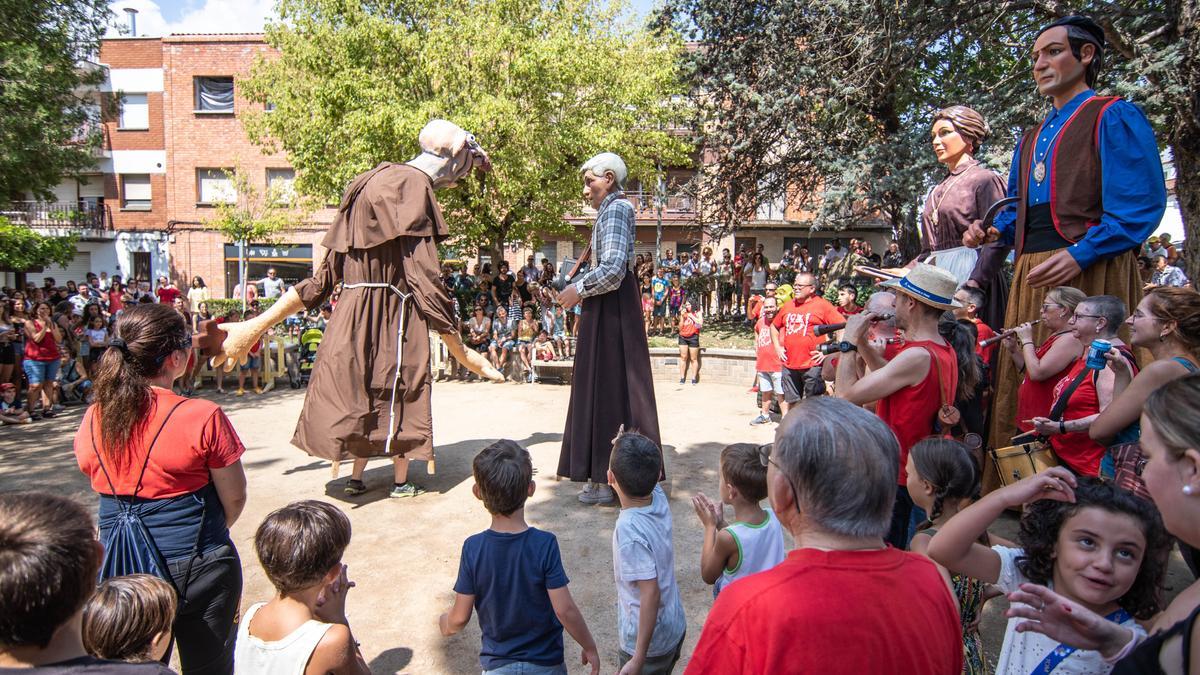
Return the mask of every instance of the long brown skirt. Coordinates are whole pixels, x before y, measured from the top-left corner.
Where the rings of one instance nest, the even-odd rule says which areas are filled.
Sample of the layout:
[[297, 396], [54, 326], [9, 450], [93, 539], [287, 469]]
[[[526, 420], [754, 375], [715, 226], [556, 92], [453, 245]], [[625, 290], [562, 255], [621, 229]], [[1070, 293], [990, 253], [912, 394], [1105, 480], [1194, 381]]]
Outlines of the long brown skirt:
[[[1101, 259], [1066, 285], [1081, 289], [1087, 296], [1112, 295], [1125, 300], [1130, 311], [1142, 300], [1142, 285], [1133, 250], [1111, 259]], [[1016, 431], [1017, 390], [1023, 377], [1005, 350], [999, 350], [996, 356], [995, 388], [990, 439], [990, 447], [1007, 447]], [[1039, 318], [1041, 305], [1049, 288], [1032, 288], [1025, 281], [1029, 271], [1058, 252], [1047, 251], [1020, 255], [1016, 262], [1006, 315], [1003, 327], [1013, 327]], [[998, 480], [989, 460], [983, 474], [985, 492], [998, 487]], [[1039, 344], [1047, 338], [1048, 331], [1043, 324], [1035, 327], [1034, 340]]]
[[635, 430], [651, 439], [661, 448], [657, 411], [647, 343], [636, 282], [632, 274], [626, 274], [617, 290], [584, 299], [576, 331], [578, 341], [574, 364], [573, 382], [557, 474], [573, 480], [606, 483], [612, 441], [622, 424], [626, 430]]

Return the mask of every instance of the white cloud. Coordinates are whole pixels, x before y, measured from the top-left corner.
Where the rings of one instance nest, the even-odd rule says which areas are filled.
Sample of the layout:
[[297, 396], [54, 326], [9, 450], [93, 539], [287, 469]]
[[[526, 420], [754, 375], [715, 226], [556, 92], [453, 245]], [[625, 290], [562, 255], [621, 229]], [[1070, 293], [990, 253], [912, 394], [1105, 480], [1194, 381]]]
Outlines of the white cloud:
[[113, 28], [109, 32], [109, 37], [118, 35], [116, 26], [128, 26], [128, 17], [124, 9], [128, 7], [138, 10], [136, 18], [138, 36], [163, 36], [175, 33], [262, 32], [268, 21], [277, 19], [273, 6], [275, 0], [203, 0], [199, 7], [185, 12], [178, 21], [170, 22], [165, 19], [159, 5], [153, 0], [118, 0], [108, 5], [116, 17], [112, 19]]

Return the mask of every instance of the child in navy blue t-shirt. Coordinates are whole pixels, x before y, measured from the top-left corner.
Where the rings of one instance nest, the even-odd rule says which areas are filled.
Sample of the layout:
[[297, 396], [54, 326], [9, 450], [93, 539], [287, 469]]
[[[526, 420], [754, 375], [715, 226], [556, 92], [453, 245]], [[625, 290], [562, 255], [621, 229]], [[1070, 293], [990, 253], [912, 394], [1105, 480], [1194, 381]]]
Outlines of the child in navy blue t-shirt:
[[482, 450], [473, 460], [474, 493], [492, 515], [492, 527], [464, 541], [452, 608], [438, 619], [442, 634], [449, 637], [462, 629], [470, 620], [472, 608], [478, 610], [482, 639], [480, 662], [485, 673], [503, 673], [515, 668], [524, 673], [566, 673], [562, 632], [564, 627], [583, 649], [582, 664], [591, 664], [591, 674], [598, 675], [600, 664], [596, 644], [571, 595], [555, 535], [526, 525], [523, 504], [535, 492], [531, 460], [527, 451], [512, 440], [501, 440]]

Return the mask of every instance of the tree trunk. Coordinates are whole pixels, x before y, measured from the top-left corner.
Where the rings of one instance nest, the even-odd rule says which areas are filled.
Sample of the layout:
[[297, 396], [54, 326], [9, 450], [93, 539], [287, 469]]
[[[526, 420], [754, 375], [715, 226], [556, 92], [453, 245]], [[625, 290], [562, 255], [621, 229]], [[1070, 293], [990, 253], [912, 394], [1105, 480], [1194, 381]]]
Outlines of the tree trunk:
[[1176, 177], [1175, 191], [1183, 222], [1186, 243], [1184, 262], [1186, 275], [1193, 280], [1200, 280], [1200, 94], [1200, 33], [1200, 0], [1183, 0], [1179, 7], [1179, 17], [1180, 39], [1186, 41], [1183, 60], [1181, 64], [1187, 91], [1191, 93], [1181, 112], [1176, 133], [1171, 141]]

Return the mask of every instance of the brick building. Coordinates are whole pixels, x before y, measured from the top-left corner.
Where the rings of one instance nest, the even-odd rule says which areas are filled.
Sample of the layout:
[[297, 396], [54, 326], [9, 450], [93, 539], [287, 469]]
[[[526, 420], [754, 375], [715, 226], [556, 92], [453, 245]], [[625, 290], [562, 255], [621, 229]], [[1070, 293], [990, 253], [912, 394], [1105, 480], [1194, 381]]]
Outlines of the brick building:
[[[183, 287], [195, 276], [203, 277], [215, 297], [231, 297], [238, 280], [238, 249], [210, 226], [217, 202], [235, 197], [226, 172], [236, 168], [262, 194], [272, 185], [289, 191], [295, 174], [284, 153], [266, 154], [247, 137], [240, 117], [254, 105], [239, 96], [237, 81], [248, 74], [257, 57], [272, 53], [261, 34], [177, 34], [164, 37], [122, 37], [103, 40], [95, 67], [105, 70], [106, 78], [96, 94], [115, 103], [103, 118], [104, 143], [98, 154], [96, 172], [57, 186], [54, 203], [29, 202], [27, 222], [44, 231], [73, 230], [82, 234], [76, 259], [64, 269], [48, 269], [43, 275], [79, 280], [88, 271], [139, 277], [143, 281], [166, 274]], [[790, 212], [780, 203], [764, 203], [756, 218], [722, 241], [708, 241], [697, 226], [695, 209], [684, 188], [694, 175], [692, 168], [669, 169], [660, 205], [654, 191], [633, 183], [626, 190], [637, 209], [637, 253], [690, 250], [703, 244], [719, 249], [762, 243], [770, 260], [776, 260], [793, 241], [807, 243], [815, 252], [833, 233], [808, 233], [801, 214]], [[274, 243], [254, 242], [244, 253], [248, 279], [260, 278], [273, 266], [292, 283], [307, 276], [324, 255], [318, 244], [335, 211], [329, 207], [313, 213]], [[565, 217], [576, 228], [573, 236], [548, 236], [537, 250], [518, 245], [508, 246], [503, 254], [517, 267], [529, 254], [557, 261], [580, 252], [589, 236], [591, 213]], [[889, 231], [882, 222], [866, 231], [844, 232], [841, 236], [867, 236], [882, 251]]]

